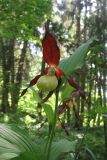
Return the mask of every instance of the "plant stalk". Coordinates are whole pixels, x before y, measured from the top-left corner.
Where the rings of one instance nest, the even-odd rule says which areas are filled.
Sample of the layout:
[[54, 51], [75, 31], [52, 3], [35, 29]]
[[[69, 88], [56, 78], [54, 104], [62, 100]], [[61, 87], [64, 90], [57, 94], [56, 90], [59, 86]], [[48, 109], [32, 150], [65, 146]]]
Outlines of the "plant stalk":
[[54, 116], [53, 125], [49, 138], [49, 142], [47, 146], [47, 160], [50, 160], [50, 154], [52, 143], [53, 138], [55, 133], [56, 123], [57, 119], [57, 115], [58, 103], [59, 90], [56, 90], [56, 94], [54, 95], [56, 95], [55, 106]]

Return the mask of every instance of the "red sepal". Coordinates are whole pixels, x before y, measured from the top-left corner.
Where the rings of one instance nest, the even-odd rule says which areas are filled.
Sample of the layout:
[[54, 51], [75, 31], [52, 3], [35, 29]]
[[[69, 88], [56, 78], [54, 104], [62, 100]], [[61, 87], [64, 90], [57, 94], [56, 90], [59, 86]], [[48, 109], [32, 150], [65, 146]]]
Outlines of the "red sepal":
[[45, 62], [49, 65], [56, 65], [56, 67], [59, 63], [60, 55], [60, 51], [58, 46], [57, 45], [56, 39], [55, 38], [51, 33], [47, 32], [46, 33], [45, 37], [44, 37], [42, 42], [43, 50], [43, 55]]
[[56, 75], [59, 80], [62, 76], [64, 76], [64, 72], [59, 68], [55, 68]]

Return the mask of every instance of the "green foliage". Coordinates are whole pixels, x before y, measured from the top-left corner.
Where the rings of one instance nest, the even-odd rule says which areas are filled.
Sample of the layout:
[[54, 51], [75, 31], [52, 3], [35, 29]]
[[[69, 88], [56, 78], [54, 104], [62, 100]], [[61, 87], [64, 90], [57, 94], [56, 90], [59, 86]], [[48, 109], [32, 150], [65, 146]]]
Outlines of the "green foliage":
[[39, 95], [38, 96], [38, 91], [36, 90], [32, 87], [30, 88], [33, 92], [33, 98], [36, 102], [37, 103], [41, 102], [41, 99]]
[[96, 101], [95, 100], [91, 107], [90, 111], [85, 111], [83, 114], [91, 120], [95, 120], [95, 124], [96, 122], [97, 117], [100, 113], [101, 116], [100, 117], [100, 123], [101, 123], [103, 115], [103, 114], [107, 114], [107, 108], [106, 107], [102, 107], [100, 101], [99, 97]]
[[[23, 132], [19, 134], [17, 133], [21, 130], [18, 130], [14, 128], [13, 130], [8, 127], [4, 125], [0, 125], [0, 158], [3, 158], [3, 160], [8, 159], [12, 159], [10, 158], [17, 157], [19, 155], [20, 155], [21, 152], [32, 152], [33, 150], [33, 146], [30, 141], [28, 137], [26, 136], [25, 135], [25, 131], [23, 135]], [[17, 132], [15, 131], [14, 130], [14, 129], [18, 131]], [[8, 156], [10, 157], [7, 157]]]
[[[93, 154], [94, 152], [94, 157], [96, 157], [96, 159], [101, 160], [103, 159], [106, 160], [106, 158], [104, 158], [104, 151], [105, 153], [104, 144], [104, 134], [102, 134], [103, 132], [103, 128], [98, 129], [100, 128], [90, 128], [88, 131], [88, 132], [85, 137], [84, 143], [85, 147], [84, 145], [85, 148], [83, 148], [87, 150], [88, 151], [85, 152], [90, 152], [89, 154], [91, 155], [89, 156], [93, 155], [91, 153], [92, 152]], [[91, 152], [89, 150], [89, 149], [88, 150], [86, 149], [89, 148], [92, 150], [91, 151]]]
[[61, 95], [62, 101], [63, 101], [71, 97], [72, 93], [72, 92], [74, 89], [67, 83], [63, 88], [61, 91]]
[[0, 18], [0, 23], [1, 21], [0, 28], [0, 32], [3, 37], [11, 38], [12, 37], [18, 37], [29, 38], [32, 36], [33, 36], [34, 29], [35, 27], [40, 25], [46, 18], [47, 17], [49, 17], [51, 12], [51, 1], [47, 0], [29, 0], [31, 1], [25, 0], [13, 0], [15, 1], [3, 0], [5, 1], [0, 0], [0, 12], [2, 16]]
[[[32, 141], [30, 136], [24, 131], [26, 130], [22, 130], [16, 127], [8, 126], [1, 124], [0, 127], [0, 158], [2, 158], [2, 160], [9, 160], [13, 158], [15, 159], [13, 160], [30, 160], [28, 159], [34, 160], [36, 157], [36, 160], [40, 160], [42, 159], [46, 160], [46, 154], [45, 149], [46, 141], [44, 140], [42, 140], [38, 142], [33, 140], [34, 141]], [[60, 156], [65, 153], [73, 152], [75, 151], [76, 143], [78, 142], [74, 141], [69, 141], [65, 139], [63, 139], [58, 142], [53, 142], [51, 150], [51, 160], [59, 160]]]
[[49, 125], [52, 125], [53, 124], [54, 114], [53, 110], [51, 106], [52, 105], [47, 104], [43, 104], [42, 106], [44, 110], [44, 112], [45, 112], [48, 119], [48, 121]]

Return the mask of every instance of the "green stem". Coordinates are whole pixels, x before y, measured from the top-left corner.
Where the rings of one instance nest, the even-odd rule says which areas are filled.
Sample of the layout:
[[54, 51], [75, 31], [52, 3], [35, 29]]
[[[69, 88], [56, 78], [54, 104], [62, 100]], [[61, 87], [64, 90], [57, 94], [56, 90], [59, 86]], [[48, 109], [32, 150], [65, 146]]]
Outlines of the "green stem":
[[54, 117], [52, 130], [50, 134], [49, 141], [47, 148], [47, 160], [49, 160], [50, 156], [50, 154], [52, 143], [53, 138], [55, 131], [56, 124], [57, 118], [57, 114], [58, 102], [58, 98], [59, 92], [57, 89], [56, 94], [55, 108]]

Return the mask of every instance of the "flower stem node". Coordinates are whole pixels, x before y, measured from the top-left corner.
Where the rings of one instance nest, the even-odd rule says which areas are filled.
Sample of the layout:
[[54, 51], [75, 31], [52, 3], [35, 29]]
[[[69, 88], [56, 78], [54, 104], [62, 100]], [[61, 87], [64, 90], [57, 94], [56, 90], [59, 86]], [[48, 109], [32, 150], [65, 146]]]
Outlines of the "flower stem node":
[[58, 81], [55, 75], [46, 75], [42, 76], [38, 79], [37, 84], [38, 89], [40, 89], [42, 91], [52, 91], [57, 87], [58, 83]]

